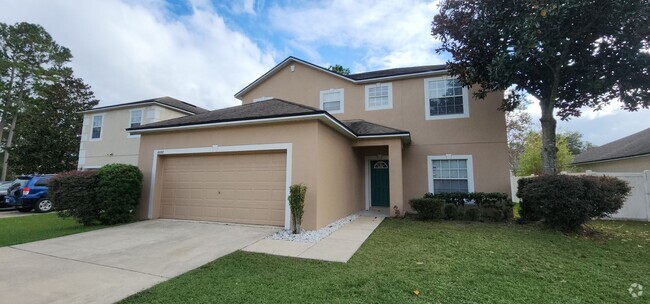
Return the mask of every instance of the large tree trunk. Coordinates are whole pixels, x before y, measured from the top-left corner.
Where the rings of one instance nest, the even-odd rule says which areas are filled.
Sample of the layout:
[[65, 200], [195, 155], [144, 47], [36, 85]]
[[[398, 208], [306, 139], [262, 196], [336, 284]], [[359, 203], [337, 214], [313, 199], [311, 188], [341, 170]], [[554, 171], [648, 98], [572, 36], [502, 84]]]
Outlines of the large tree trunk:
[[558, 150], [556, 146], [556, 121], [553, 115], [553, 102], [549, 101], [540, 101], [540, 104], [542, 112], [542, 116], [540, 120], [542, 128], [542, 149], [541, 153], [542, 167], [542, 174], [557, 174], [557, 152]]
[[0, 180], [5, 181], [6, 179], [8, 166], [9, 154], [9, 150], [12, 146], [12, 142], [18, 115], [18, 113], [17, 113], [13, 116], [12, 120], [8, 135], [8, 137], [5, 151], [4, 152], [4, 157], [3, 161], [2, 174], [0, 178]]

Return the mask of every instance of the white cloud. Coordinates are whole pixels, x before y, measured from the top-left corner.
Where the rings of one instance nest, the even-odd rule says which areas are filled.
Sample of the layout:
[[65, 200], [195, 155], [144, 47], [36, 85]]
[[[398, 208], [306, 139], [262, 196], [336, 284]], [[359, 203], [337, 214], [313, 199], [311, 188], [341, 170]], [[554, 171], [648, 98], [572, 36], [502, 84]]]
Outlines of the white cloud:
[[[601, 145], [632, 134], [650, 127], [650, 110], [646, 109], [642, 109], [635, 112], [630, 112], [622, 109], [622, 104], [618, 101], [613, 101], [598, 111], [589, 108], [583, 108], [582, 113], [580, 117], [573, 117], [566, 121], [562, 121], [556, 115], [558, 132], [577, 131], [583, 134], [583, 139], [598, 145]], [[537, 129], [539, 129], [540, 124], [541, 112], [538, 101], [533, 98], [529, 98], [531, 103], [526, 110], [532, 117]]]
[[[364, 52], [364, 63], [354, 63], [353, 66], [361, 66], [367, 69], [398, 67], [412, 65], [437, 64], [445, 61], [434, 53], [436, 42], [430, 34], [432, 18], [437, 13], [437, 4], [431, 1], [425, 2], [413, 0], [405, 1], [354, 1], [334, 0], [295, 7], [274, 7], [270, 9], [269, 16], [271, 24], [276, 28], [290, 34], [296, 42], [312, 47], [324, 45], [332, 47], [349, 47]], [[311, 61], [319, 58], [310, 58]]]
[[71, 49], [74, 56], [72, 64], [76, 74], [90, 84], [103, 105], [107, 105], [168, 95], [211, 109], [234, 105], [239, 102], [232, 95], [265, 72], [275, 64], [270, 51], [262, 50], [246, 36], [230, 29], [207, 1], [195, 1], [191, 3], [193, 11], [177, 18], [166, 11], [164, 2], [155, 0], [129, 1], [112, 0], [98, 1], [45, 1], [25, 0], [20, 1], [1, 1], [0, 21], [7, 23], [23, 21], [41, 24], [61, 44]]

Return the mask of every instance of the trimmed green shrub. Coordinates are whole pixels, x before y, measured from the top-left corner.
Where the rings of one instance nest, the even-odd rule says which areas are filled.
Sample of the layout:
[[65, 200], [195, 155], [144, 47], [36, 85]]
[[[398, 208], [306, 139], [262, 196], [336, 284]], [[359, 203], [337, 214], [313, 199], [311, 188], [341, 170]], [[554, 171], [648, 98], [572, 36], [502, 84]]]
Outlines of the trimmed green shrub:
[[460, 208], [453, 204], [445, 204], [444, 209], [444, 215], [445, 219], [452, 220], [457, 218], [459, 213], [458, 210]]
[[444, 201], [440, 199], [430, 198], [423, 198], [419, 199], [413, 199], [408, 202], [415, 211], [416, 211], [419, 218], [424, 220], [437, 219], [441, 219], [443, 216], [443, 211]]
[[98, 180], [95, 171], [70, 171], [59, 174], [51, 179], [49, 183], [49, 194], [56, 209], [59, 217], [73, 217], [75, 220], [84, 225], [91, 225], [97, 222], [99, 218], [100, 209], [95, 202], [96, 195], [95, 192]]
[[520, 214], [524, 222], [529, 222], [543, 220], [544, 224], [550, 228], [566, 231], [575, 231], [591, 218], [611, 215], [621, 208], [625, 199], [631, 190], [626, 182], [616, 178], [610, 177], [555, 175], [545, 175], [520, 180], [518, 185], [519, 189], [517, 193], [521, 200], [521, 209]]
[[[453, 219], [459, 219], [485, 221], [507, 221], [513, 217], [513, 203], [509, 198], [507, 194], [496, 192], [492, 193], [476, 192], [470, 193], [441, 193], [437, 194], [427, 193], [423, 196], [426, 198], [442, 199], [445, 203], [457, 206], [457, 216], [454, 216]], [[468, 216], [463, 216], [470, 208], [477, 209]]]
[[304, 212], [304, 201], [306, 195], [307, 187], [302, 184], [295, 184], [290, 186], [290, 194], [288, 198], [291, 212], [292, 216], [293, 228], [292, 232], [295, 234], [299, 234], [301, 231], [301, 225], [302, 219]]
[[470, 221], [478, 221], [480, 218], [480, 211], [478, 207], [474, 206], [467, 206], [465, 209], [464, 215], [463, 219]]
[[101, 167], [97, 172], [98, 183], [96, 193], [96, 198], [98, 206], [101, 210], [99, 221], [103, 224], [109, 225], [129, 222], [134, 220], [135, 210], [138, 204], [141, 193], [143, 175], [136, 166], [124, 164], [111, 164]]

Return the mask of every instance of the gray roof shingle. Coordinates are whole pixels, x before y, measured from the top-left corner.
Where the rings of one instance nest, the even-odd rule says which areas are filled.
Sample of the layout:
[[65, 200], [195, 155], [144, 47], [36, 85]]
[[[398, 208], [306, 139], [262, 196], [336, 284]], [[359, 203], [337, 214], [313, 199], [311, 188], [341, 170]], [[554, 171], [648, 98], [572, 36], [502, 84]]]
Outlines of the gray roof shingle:
[[576, 156], [573, 163], [576, 164], [586, 163], [598, 161], [611, 160], [628, 157], [650, 154], [650, 128], [649, 128], [642, 131], [584, 152]]
[[362, 120], [343, 120], [345, 121], [340, 121], [356, 134], [361, 136], [366, 135], [378, 135], [401, 134], [408, 134], [409, 132], [380, 125]]
[[428, 65], [426, 66], [421, 66], [409, 67], [397, 68], [382, 70], [373, 71], [361, 73], [352, 74], [345, 76], [354, 80], [365, 80], [386, 77], [414, 74], [429, 72], [442, 71], [446, 70], [447, 66], [445, 65]]
[[339, 121], [324, 110], [311, 107], [279, 99], [268, 100], [241, 105], [212, 111], [205, 113], [190, 116], [186, 116], [168, 120], [147, 124], [126, 130], [133, 131], [145, 129], [152, 129], [184, 126], [201, 125], [205, 124], [273, 118], [299, 116], [314, 114], [325, 114], [334, 120], [340, 123], [357, 136], [372, 135], [387, 135], [396, 134], [409, 135], [409, 132], [396, 129], [361, 120], [355, 120]]
[[94, 111], [108, 109], [116, 107], [133, 106], [141, 104], [152, 103], [157, 103], [161, 104], [195, 114], [197, 114], [209, 112], [209, 110], [195, 106], [195, 105], [177, 99], [170, 97], [166, 96], [164, 97], [156, 98], [138, 101], [107, 106], [101, 107], [97, 107], [85, 112], [92, 112]]
[[325, 111], [318, 109], [278, 99], [267, 100], [220, 109], [192, 116], [186, 116], [168, 120], [147, 124], [135, 128], [127, 129], [132, 130], [171, 127], [235, 121], [242, 121], [256, 119], [297, 116], [298, 115], [314, 114], [325, 113]]

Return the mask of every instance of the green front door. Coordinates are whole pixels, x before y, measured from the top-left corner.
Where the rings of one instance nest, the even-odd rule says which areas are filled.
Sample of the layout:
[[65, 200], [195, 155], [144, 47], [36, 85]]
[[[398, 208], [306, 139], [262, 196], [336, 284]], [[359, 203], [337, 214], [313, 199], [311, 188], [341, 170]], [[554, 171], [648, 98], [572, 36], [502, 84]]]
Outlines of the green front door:
[[370, 160], [370, 199], [372, 207], [390, 207], [389, 177], [389, 171], [388, 160]]

